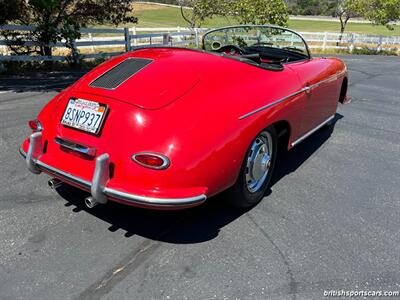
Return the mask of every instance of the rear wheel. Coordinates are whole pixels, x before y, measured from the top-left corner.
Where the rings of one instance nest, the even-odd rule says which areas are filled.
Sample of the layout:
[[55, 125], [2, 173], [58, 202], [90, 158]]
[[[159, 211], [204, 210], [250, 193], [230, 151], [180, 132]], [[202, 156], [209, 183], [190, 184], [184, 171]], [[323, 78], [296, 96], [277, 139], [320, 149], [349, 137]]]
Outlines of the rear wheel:
[[277, 154], [277, 137], [275, 129], [272, 126], [267, 128], [257, 135], [250, 145], [243, 162], [239, 176], [236, 183], [230, 190], [229, 200], [232, 205], [239, 208], [248, 208], [258, 203], [263, 197], [269, 185], [276, 160]]

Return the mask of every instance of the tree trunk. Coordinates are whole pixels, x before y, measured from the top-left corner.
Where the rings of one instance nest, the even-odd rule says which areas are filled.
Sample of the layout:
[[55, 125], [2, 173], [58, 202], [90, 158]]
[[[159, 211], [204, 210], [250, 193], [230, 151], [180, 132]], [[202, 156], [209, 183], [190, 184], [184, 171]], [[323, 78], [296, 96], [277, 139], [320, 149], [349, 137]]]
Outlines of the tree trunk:
[[[43, 44], [40, 46], [41, 54], [41, 55], [46, 56], [52, 56], [52, 47], [49, 46], [50, 41], [48, 40], [50, 39], [43, 35], [41, 36], [39, 41]], [[47, 67], [51, 67], [53, 65], [53, 61], [45, 60], [44, 63]]]
[[52, 56], [52, 47], [48, 46], [43, 46], [43, 54], [46, 56]]
[[183, 6], [180, 6], [180, 9], [181, 15], [185, 21], [189, 24], [189, 27], [194, 28], [195, 26], [195, 13], [193, 8], [192, 15], [192, 20], [191, 20], [185, 15]]
[[345, 29], [346, 26], [349, 19], [349, 18], [347, 15], [343, 20], [343, 15], [341, 15], [339, 16], [340, 24], [340, 34], [339, 39], [336, 45], [339, 46], [340, 42], [341, 43]]

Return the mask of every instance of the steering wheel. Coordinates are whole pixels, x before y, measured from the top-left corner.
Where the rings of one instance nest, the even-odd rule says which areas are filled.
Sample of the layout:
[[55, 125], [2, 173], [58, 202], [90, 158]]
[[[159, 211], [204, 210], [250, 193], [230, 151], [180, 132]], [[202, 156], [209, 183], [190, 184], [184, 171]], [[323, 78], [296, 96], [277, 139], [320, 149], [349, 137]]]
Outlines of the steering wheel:
[[243, 55], [245, 52], [246, 51], [242, 48], [238, 46], [234, 45], [225, 45], [217, 50], [218, 52], [223, 53], [230, 55], [238, 56], [239, 55]]

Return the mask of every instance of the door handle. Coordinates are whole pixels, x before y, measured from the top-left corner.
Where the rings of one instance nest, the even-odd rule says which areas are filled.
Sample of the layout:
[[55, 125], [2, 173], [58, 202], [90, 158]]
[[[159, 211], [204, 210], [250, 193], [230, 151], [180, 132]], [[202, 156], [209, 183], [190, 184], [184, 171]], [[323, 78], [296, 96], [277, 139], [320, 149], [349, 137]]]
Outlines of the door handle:
[[309, 82], [307, 82], [303, 90], [304, 90], [304, 92], [308, 95], [312, 94], [311, 93], [312, 88]]

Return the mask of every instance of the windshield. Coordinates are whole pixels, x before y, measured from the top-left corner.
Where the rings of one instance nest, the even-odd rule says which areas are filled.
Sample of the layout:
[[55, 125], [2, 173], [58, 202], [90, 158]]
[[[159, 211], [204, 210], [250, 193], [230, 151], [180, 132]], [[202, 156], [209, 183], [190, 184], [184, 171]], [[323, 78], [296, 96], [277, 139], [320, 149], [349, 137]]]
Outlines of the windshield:
[[272, 49], [282, 50], [299, 54], [309, 58], [309, 54], [307, 46], [303, 38], [298, 34], [290, 30], [278, 27], [270, 26], [245, 25], [243, 26], [237, 26], [222, 28], [210, 31], [203, 38], [203, 49], [209, 51], [218, 51], [224, 49], [230, 46], [239, 47], [245, 51], [260, 52], [255, 50], [259, 49], [264, 51], [269, 48]]

